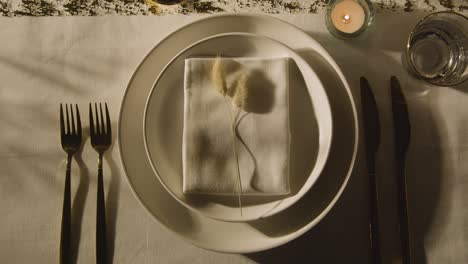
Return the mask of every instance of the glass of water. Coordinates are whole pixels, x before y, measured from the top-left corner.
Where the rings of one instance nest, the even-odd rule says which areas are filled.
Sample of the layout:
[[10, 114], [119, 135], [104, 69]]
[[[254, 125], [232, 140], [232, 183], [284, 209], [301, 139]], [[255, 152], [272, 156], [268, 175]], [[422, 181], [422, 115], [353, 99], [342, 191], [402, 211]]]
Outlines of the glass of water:
[[462, 83], [468, 79], [468, 18], [455, 12], [447, 11], [430, 14], [420, 21], [410, 35], [408, 40], [406, 54], [408, 63], [414, 72], [424, 80], [436, 85], [445, 86], [452, 86]]

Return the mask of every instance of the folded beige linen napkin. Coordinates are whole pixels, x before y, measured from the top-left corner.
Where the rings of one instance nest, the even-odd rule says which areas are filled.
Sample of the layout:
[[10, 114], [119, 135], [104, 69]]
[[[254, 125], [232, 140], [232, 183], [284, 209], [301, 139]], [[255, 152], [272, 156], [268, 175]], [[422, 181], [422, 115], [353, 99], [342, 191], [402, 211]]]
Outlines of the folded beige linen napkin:
[[282, 195], [290, 193], [289, 180], [289, 149], [290, 141], [289, 118], [289, 101], [288, 58], [221, 58], [221, 62], [224, 67], [226, 85], [229, 89], [235, 87], [242, 75], [246, 78], [246, 87], [248, 91], [247, 105], [241, 110], [233, 104], [229, 96], [223, 97], [216, 89], [211, 74], [215, 58], [190, 58], [185, 61], [184, 100], [183, 163], [183, 193], [219, 194], [224, 195], [238, 195], [239, 186], [236, 157], [234, 153], [233, 134], [231, 128], [232, 121], [239, 110], [235, 141], [238, 156], [242, 189], [243, 195]]

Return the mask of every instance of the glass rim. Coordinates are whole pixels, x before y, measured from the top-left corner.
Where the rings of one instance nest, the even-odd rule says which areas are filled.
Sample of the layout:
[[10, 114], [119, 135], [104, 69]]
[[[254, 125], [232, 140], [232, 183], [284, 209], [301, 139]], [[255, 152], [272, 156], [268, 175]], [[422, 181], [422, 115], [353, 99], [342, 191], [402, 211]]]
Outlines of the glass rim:
[[415, 67], [410, 57], [410, 50], [411, 46], [410, 43], [414, 36], [416, 29], [423, 23], [428, 19], [434, 16], [442, 14], [446, 14], [457, 15], [464, 19], [468, 20], [468, 17], [464, 15], [454, 11], [446, 10], [448, 11], [440, 11], [432, 13], [426, 16], [419, 20], [410, 33], [408, 39], [407, 38], [406, 53], [406, 60], [410, 63], [408, 63], [411, 67], [414, 73], [421, 79], [427, 82], [437, 86], [445, 86], [449, 87], [456, 86], [466, 81], [468, 79], [458, 81], [454, 83], [450, 84], [441, 84], [433, 81], [427, 78], [423, 77]]

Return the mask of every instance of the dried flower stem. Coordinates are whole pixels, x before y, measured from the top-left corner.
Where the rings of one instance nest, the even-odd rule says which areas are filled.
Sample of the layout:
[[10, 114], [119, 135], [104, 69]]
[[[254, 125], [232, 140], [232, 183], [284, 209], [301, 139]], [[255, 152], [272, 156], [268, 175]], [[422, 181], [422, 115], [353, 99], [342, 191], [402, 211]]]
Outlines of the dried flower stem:
[[[247, 152], [250, 156], [251, 159], [253, 163], [254, 169], [254, 175], [256, 174], [255, 172], [257, 169], [257, 162], [255, 157], [252, 151], [244, 140], [241, 136], [239, 132], [239, 127], [242, 121], [250, 112], [243, 112], [242, 115], [239, 115], [236, 122], [235, 130], [236, 136], [238, 140], [244, 147]], [[254, 183], [251, 186], [256, 189], [259, 190], [256, 188], [256, 184]], [[251, 180], [254, 182], [255, 182], [256, 181], [256, 177], [255, 177]], [[240, 114], [243, 111], [239, 111]]]
[[231, 108], [227, 98], [225, 97], [224, 96], [225, 100], [226, 106], [230, 115], [231, 121], [231, 128], [232, 138], [233, 152], [236, 159], [236, 165], [238, 180], [238, 199], [240, 210], [241, 217], [243, 215], [242, 206], [242, 198], [243, 194], [242, 189], [242, 185], [240, 173], [239, 157], [238, 156], [236, 140], [236, 120], [239, 113], [239, 111], [236, 115], [236, 117], [233, 116], [233, 112]]
[[[231, 126], [232, 140], [233, 150], [236, 161], [236, 165], [238, 180], [238, 196], [240, 212], [241, 216], [243, 215], [242, 206], [242, 184], [240, 172], [240, 168], [239, 159], [236, 141], [237, 135], [236, 131], [238, 123], [238, 118], [241, 111], [241, 107], [245, 104], [247, 93], [245, 86], [247, 80], [247, 76], [244, 72], [237, 83], [235, 90], [235, 95], [232, 99], [232, 104], [229, 103], [228, 96], [228, 89], [225, 76], [226, 75], [225, 71], [224, 66], [219, 56], [217, 56], [213, 64], [211, 74], [211, 79], [214, 85], [214, 88], [222, 95], [225, 100], [226, 106], [230, 115], [231, 119]], [[237, 111], [238, 110], [234, 117], [234, 109], [230, 106], [236, 107]]]

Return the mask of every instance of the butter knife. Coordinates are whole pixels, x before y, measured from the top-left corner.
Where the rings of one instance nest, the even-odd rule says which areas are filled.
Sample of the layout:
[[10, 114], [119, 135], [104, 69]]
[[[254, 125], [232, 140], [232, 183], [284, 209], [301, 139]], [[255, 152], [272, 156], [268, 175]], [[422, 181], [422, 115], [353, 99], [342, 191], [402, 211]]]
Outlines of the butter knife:
[[400, 83], [396, 77], [392, 76], [390, 81], [391, 85], [392, 108], [394, 128], [395, 146], [397, 182], [398, 208], [399, 218], [399, 229], [401, 246], [402, 262], [404, 264], [410, 263], [411, 259], [410, 239], [408, 219], [408, 212], [407, 189], [405, 171], [405, 165], [406, 155], [410, 141], [411, 131], [406, 101], [401, 88]]
[[363, 117], [364, 133], [367, 167], [369, 201], [369, 235], [371, 254], [371, 263], [377, 264], [381, 262], [378, 210], [378, 198], [375, 163], [376, 161], [375, 157], [380, 143], [380, 124], [378, 114], [378, 110], [376, 102], [370, 86], [367, 80], [362, 76], [360, 80], [362, 113]]

